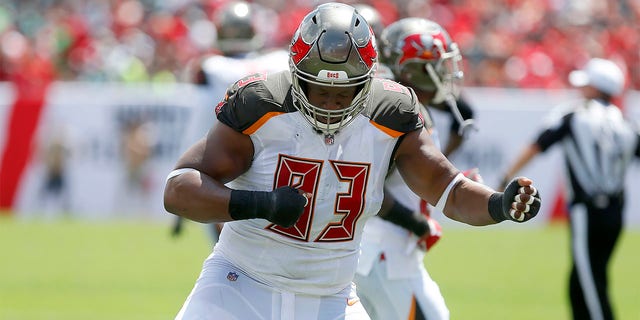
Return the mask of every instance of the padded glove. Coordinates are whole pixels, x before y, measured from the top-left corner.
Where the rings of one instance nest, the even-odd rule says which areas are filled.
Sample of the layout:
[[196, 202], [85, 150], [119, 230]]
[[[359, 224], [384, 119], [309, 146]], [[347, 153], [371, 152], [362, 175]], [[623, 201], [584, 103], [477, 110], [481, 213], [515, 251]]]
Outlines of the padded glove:
[[488, 205], [488, 209], [491, 216], [497, 223], [506, 220], [511, 220], [517, 222], [524, 222], [529, 220], [536, 216], [540, 208], [541, 202], [541, 198], [539, 193], [533, 185], [525, 186], [520, 184], [521, 176], [511, 180], [507, 185], [504, 192], [497, 192], [490, 196]]
[[283, 186], [270, 192], [260, 191], [232, 190], [228, 210], [231, 217], [236, 220], [259, 218], [265, 219], [275, 224], [285, 227], [293, 226], [304, 212], [304, 207], [308, 204], [308, 199], [299, 190], [289, 186]]

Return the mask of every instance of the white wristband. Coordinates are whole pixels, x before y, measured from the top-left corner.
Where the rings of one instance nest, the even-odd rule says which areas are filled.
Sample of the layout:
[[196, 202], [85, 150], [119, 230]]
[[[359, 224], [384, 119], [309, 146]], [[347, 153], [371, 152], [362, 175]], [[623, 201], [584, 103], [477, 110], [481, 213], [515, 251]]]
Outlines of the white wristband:
[[177, 169], [170, 172], [165, 181], [165, 183], [172, 178], [173, 178], [182, 174], [193, 171], [199, 172], [198, 170], [191, 168], [179, 168], [181, 169]]
[[445, 206], [449, 195], [454, 186], [456, 185], [458, 181], [464, 178], [464, 176], [461, 172], [454, 177], [445, 189], [443, 193], [439, 199], [435, 207], [437, 209], [442, 212], [443, 212]]

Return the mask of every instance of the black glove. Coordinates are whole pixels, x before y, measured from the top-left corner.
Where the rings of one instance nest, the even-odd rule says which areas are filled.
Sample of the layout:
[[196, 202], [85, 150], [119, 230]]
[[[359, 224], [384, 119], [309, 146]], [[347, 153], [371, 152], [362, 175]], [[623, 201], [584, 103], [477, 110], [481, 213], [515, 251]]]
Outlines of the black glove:
[[302, 214], [307, 203], [307, 198], [301, 194], [298, 190], [290, 186], [285, 186], [276, 189], [270, 192], [260, 191], [232, 190], [229, 205], [229, 214], [235, 220], [239, 220], [257, 218], [262, 218], [280, 226], [287, 227], [294, 225]]
[[490, 196], [488, 205], [488, 209], [491, 216], [496, 222], [500, 222], [504, 220], [511, 220], [517, 222], [524, 222], [529, 220], [536, 216], [540, 208], [541, 202], [541, 198], [539, 193], [533, 185], [527, 186], [522, 186], [518, 183], [519, 178], [513, 178], [507, 185], [504, 192], [497, 192]]

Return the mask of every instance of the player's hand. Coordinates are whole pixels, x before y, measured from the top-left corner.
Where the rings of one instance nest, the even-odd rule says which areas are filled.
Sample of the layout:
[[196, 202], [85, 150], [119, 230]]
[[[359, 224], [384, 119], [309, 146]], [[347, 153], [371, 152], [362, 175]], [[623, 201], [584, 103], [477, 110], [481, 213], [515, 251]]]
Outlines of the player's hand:
[[265, 219], [275, 224], [285, 227], [289, 227], [295, 224], [304, 211], [304, 208], [309, 204], [310, 195], [290, 186], [282, 186], [270, 192], [260, 191], [232, 190], [230, 198], [228, 211], [232, 219], [237, 220], [259, 218]]
[[482, 177], [479, 173], [479, 168], [475, 167], [470, 169], [469, 169], [462, 172], [463, 175], [468, 178], [476, 182], [480, 183], [484, 183], [484, 181]]
[[491, 196], [489, 203], [489, 211], [493, 219], [497, 222], [505, 220], [511, 220], [517, 222], [524, 222], [529, 220], [536, 216], [539, 211], [541, 204], [541, 198], [539, 192], [533, 185], [533, 181], [524, 177], [519, 177], [511, 180], [507, 185], [503, 193], [498, 192]]
[[258, 214], [258, 216], [283, 227], [289, 227], [295, 224], [303, 213], [305, 207], [308, 203], [308, 198], [306, 194], [299, 190], [289, 186], [285, 186], [276, 189], [269, 193], [270, 199], [270, 207]]
[[442, 235], [442, 229], [440, 225], [436, 220], [431, 218], [432, 217], [427, 217], [429, 227], [429, 231], [424, 235], [418, 239], [417, 244], [418, 248], [424, 251], [430, 250], [438, 241]]

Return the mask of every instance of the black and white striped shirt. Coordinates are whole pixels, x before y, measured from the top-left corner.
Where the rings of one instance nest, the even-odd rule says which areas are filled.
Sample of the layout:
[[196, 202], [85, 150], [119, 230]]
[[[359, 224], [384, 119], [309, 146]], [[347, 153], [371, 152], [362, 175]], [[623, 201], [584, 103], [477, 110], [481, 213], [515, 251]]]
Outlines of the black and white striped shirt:
[[553, 112], [545, 129], [539, 136], [536, 142], [543, 152], [557, 142], [562, 141], [565, 159], [575, 202], [588, 202], [599, 195], [616, 196], [622, 195], [626, 170], [633, 156], [640, 156], [640, 137], [637, 130], [625, 119], [618, 107], [600, 100], [584, 100], [573, 104], [561, 107]]

